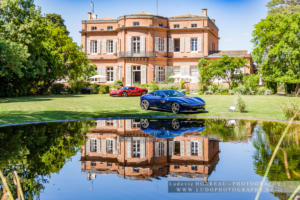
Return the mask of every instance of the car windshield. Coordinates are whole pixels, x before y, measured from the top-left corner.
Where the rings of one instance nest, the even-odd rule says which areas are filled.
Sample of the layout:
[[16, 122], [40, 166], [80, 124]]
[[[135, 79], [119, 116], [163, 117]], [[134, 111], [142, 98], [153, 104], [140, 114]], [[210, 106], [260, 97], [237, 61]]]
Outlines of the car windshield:
[[166, 91], [164, 91], [164, 94], [168, 97], [181, 97], [186, 96], [184, 94], [178, 91], [170, 90]]
[[122, 88], [120, 89], [122, 90], [128, 90], [128, 87], [124, 87]]

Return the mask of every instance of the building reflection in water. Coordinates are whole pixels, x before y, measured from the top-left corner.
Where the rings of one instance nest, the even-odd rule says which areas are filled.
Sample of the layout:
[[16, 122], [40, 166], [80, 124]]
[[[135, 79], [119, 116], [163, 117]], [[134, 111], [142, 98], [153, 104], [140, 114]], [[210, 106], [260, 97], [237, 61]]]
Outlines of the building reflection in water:
[[141, 119], [135, 120], [129, 119], [127, 120], [105, 120], [97, 121], [96, 128], [91, 129], [87, 137], [87, 142], [82, 148], [81, 155], [82, 171], [86, 172], [89, 180], [96, 178], [96, 175], [107, 174], [117, 174], [123, 178], [128, 178], [140, 180], [151, 180], [151, 178], [167, 177], [175, 177], [202, 178], [204, 182], [207, 182], [209, 176], [214, 169], [219, 159], [219, 141], [199, 134], [204, 128], [204, 120], [175, 119], [167, 120], [155, 120]]

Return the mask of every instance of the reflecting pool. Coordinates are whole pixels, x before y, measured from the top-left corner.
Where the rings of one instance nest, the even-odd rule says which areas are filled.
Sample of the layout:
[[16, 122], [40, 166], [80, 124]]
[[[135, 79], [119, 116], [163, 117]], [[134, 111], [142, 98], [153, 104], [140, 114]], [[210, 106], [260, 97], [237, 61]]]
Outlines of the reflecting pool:
[[[84, 121], [53, 123], [5, 127], [0, 128], [0, 163], [2, 175], [0, 182], [0, 198], [11, 194], [15, 199], [24, 195], [24, 199], [153, 199], [229, 199], [254, 199], [257, 193], [253, 190], [245, 190], [251, 188], [250, 184], [259, 184], [266, 170], [268, 163], [287, 124], [262, 121], [208, 119], [179, 118], [148, 119], [115, 119], [92, 121]], [[281, 145], [268, 174], [266, 184], [273, 186], [275, 183], [284, 181], [292, 185], [293, 190], [300, 182], [300, 124], [293, 124], [289, 130]], [[275, 190], [264, 190], [261, 194], [259, 199], [271, 200], [276, 199], [288, 199], [292, 192], [281, 186]], [[193, 184], [193, 191], [186, 183]]]

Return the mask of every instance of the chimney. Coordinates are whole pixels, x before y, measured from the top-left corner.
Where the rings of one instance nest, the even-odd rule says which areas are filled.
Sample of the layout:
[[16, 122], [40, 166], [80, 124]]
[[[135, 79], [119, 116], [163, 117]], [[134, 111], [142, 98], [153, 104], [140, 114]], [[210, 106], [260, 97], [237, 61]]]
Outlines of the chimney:
[[203, 9], [202, 10], [202, 16], [208, 17], [207, 16], [207, 9], [205, 8]]
[[215, 19], [212, 19], [212, 22], [215, 23]]
[[88, 12], [88, 20], [91, 20], [92, 18], [92, 13], [90, 12]]

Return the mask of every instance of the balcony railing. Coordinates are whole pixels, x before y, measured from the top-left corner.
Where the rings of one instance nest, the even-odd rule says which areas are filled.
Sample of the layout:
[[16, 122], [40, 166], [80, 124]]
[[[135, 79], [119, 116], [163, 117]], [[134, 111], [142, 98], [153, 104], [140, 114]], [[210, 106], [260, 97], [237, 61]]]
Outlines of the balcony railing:
[[133, 52], [122, 52], [122, 51], [118, 53], [118, 57], [156, 57], [156, 53], [154, 52], [141, 52], [137, 53]]

